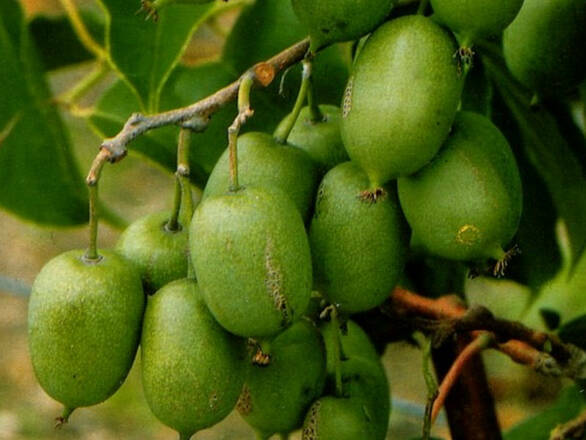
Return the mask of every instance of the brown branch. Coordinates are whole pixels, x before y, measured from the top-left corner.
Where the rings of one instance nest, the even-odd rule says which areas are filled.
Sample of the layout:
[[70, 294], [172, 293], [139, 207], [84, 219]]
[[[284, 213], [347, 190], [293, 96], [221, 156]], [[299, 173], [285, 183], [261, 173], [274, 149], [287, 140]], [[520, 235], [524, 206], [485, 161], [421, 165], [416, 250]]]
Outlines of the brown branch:
[[440, 342], [457, 333], [470, 333], [473, 337], [487, 331], [494, 334], [496, 342], [495, 347], [516, 362], [530, 367], [543, 374], [557, 376], [563, 375], [575, 379], [584, 376], [586, 369], [586, 352], [571, 344], [563, 343], [557, 336], [531, 329], [518, 322], [495, 318], [490, 311], [482, 307], [466, 308], [459, 298], [450, 295], [434, 299], [424, 297], [397, 286], [390, 296], [390, 311], [403, 317], [415, 317], [415, 324], [421, 326], [420, 330], [435, 332]]
[[448, 372], [444, 377], [439, 387], [436, 399], [435, 399], [431, 415], [431, 423], [433, 424], [445, 402], [446, 398], [467, 365], [469, 361], [492, 343], [495, 336], [488, 332], [481, 332], [472, 342], [467, 345], [465, 349], [461, 351]]
[[[109, 162], [116, 162], [124, 158], [127, 153], [126, 146], [137, 137], [152, 129], [170, 125], [178, 125], [189, 124], [192, 119], [207, 120], [216, 112], [228, 103], [235, 100], [238, 94], [240, 79], [209, 96], [188, 106], [148, 116], [137, 113], [131, 115], [121, 130], [116, 136], [104, 140], [100, 147], [110, 152]], [[266, 61], [258, 63], [242, 75], [252, 74], [256, 85], [264, 87], [268, 86], [279, 72], [295, 64], [303, 59], [309, 47], [309, 40], [305, 39], [293, 45]]]

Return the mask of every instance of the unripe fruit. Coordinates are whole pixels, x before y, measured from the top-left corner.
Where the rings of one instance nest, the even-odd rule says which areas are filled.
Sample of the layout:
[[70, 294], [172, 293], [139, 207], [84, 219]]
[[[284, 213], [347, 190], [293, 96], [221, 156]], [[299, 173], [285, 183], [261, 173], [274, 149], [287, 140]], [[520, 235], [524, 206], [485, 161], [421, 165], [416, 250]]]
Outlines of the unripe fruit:
[[350, 158], [362, 167], [370, 178], [371, 188], [375, 188], [401, 175], [409, 175], [421, 168], [436, 154], [449, 131], [459, 102], [463, 82], [454, 55], [457, 47], [452, 36], [429, 19], [422, 16], [405, 16], [386, 23], [376, 30], [367, 41], [357, 58], [345, 93], [341, 129], [343, 142]]
[[374, 431], [372, 422], [369, 417], [368, 412], [360, 398], [350, 398], [326, 396], [319, 399], [311, 406], [304, 422], [302, 433], [302, 440], [339, 440], [374, 439]]
[[586, 2], [582, 0], [525, 0], [517, 17], [505, 31], [503, 39], [503, 50], [507, 66], [513, 75], [521, 82], [533, 90], [552, 93], [568, 90], [582, 82], [586, 77], [586, 61], [581, 48], [586, 38]]
[[[320, 105], [319, 108], [323, 115], [323, 119], [318, 121], [313, 121], [309, 107], [302, 108], [297, 120], [287, 139], [288, 143], [305, 151], [318, 165], [322, 174], [323, 174], [338, 164], [348, 160], [348, 156], [343, 145], [340, 132], [340, 125], [341, 113], [339, 107], [331, 105]], [[283, 124], [286, 124], [291, 115], [288, 115], [281, 123], [277, 130], [278, 132]]]
[[96, 262], [85, 261], [83, 250], [72, 250], [51, 259], [43, 268], [34, 282], [29, 304], [28, 331], [30, 354], [36, 377], [41, 385], [49, 395], [66, 406], [66, 414], [76, 408], [100, 403], [113, 394], [123, 382], [131, 367], [138, 345], [145, 299], [139, 276], [132, 265], [114, 252], [102, 250], [100, 260]]
[[499, 130], [485, 117], [471, 112], [461, 112], [457, 115], [451, 134], [439, 153], [430, 164], [414, 175], [399, 179], [398, 186], [401, 205], [413, 232], [413, 241], [427, 252], [448, 259], [470, 261], [490, 258], [501, 259], [504, 255], [503, 247], [511, 240], [518, 227], [522, 204], [521, 182], [515, 159], [506, 140]]
[[271, 192], [251, 186], [219, 196], [210, 196], [199, 205], [195, 212], [190, 231], [190, 251], [195, 271], [206, 302], [213, 315], [224, 328], [237, 335], [248, 337], [266, 337], [274, 335], [302, 316], [308, 306], [312, 282], [310, 249], [302, 220], [292, 201], [282, 193]]
[[248, 423], [267, 438], [273, 433], [288, 433], [301, 427], [306, 412], [312, 402], [321, 395], [325, 381], [325, 355], [323, 341], [317, 329], [307, 321], [303, 320], [294, 324], [275, 337], [270, 343], [270, 363], [266, 366], [252, 365], [238, 407], [241, 414]]
[[132, 223], [121, 235], [116, 246], [116, 250], [134, 264], [140, 273], [146, 293], [153, 293], [171, 281], [185, 277], [187, 273], [187, 262], [188, 224], [178, 224], [178, 230], [174, 231], [169, 230], [167, 226], [170, 214], [162, 212], [148, 215]]
[[[270, 134], [258, 132], [250, 132], [238, 137], [238, 169], [239, 183], [243, 186], [256, 186], [268, 191], [281, 190], [291, 198], [304, 219], [308, 216], [318, 179], [317, 167], [308, 155], [299, 149], [291, 146], [278, 144]], [[203, 200], [211, 196], [225, 194], [230, 186], [229, 153], [227, 149], [222, 155], [211, 173], [203, 193]]]
[[332, 43], [357, 39], [371, 31], [380, 24], [391, 11], [394, 1], [395, 0], [292, 0], [294, 10], [298, 18], [308, 30], [310, 37], [310, 50], [315, 51]]
[[431, 0], [431, 4], [435, 14], [434, 17], [447, 26], [454, 32], [460, 36], [462, 41], [469, 44], [479, 39], [498, 34], [504, 30], [513, 20], [516, 16], [524, 1], [521, 0]]
[[244, 342], [225, 331], [214, 319], [207, 308], [195, 280], [183, 279], [168, 284], [149, 298], [144, 319], [141, 346], [143, 387], [146, 399], [153, 413], [165, 424], [179, 432], [182, 439], [189, 439], [196, 431], [212, 426], [228, 415], [235, 406], [243, 386], [246, 371]]
[[369, 180], [365, 173], [354, 163], [347, 162], [337, 166], [328, 172], [319, 187], [315, 210], [310, 229], [310, 237], [316, 286], [332, 304], [337, 304], [340, 310], [351, 313], [367, 310], [381, 304], [388, 296], [398, 280], [405, 263], [409, 238], [408, 229], [398, 204], [395, 187], [384, 188], [383, 192], [377, 196], [368, 192]]

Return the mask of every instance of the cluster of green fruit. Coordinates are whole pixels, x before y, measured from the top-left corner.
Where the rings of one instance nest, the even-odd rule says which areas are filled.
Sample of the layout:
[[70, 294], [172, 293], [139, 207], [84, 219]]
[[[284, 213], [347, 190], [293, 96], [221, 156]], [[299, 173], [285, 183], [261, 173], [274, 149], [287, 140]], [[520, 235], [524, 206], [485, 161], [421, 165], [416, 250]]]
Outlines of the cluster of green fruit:
[[[303, 428], [303, 439], [385, 439], [389, 414], [389, 391], [384, 371], [368, 336], [347, 317], [382, 304], [401, 277], [410, 245], [427, 253], [458, 261], [501, 260], [517, 228], [521, 212], [521, 184], [515, 160], [503, 135], [484, 115], [457, 111], [465, 78], [457, 57], [458, 45], [452, 33], [424, 15], [409, 15], [383, 22], [393, 6], [393, 0], [292, 0], [295, 11], [308, 28], [313, 52], [335, 42], [355, 39], [373, 31], [356, 56], [341, 107], [310, 105], [284, 119], [275, 136], [254, 131], [238, 137], [238, 186], [233, 186], [233, 159], [227, 150], [215, 165], [193, 217], [185, 208], [175, 223], [169, 221], [169, 214], [154, 214], [132, 224], [122, 235], [115, 251], [102, 251], [97, 258], [89, 258], [81, 251], [71, 251], [52, 259], [35, 280], [29, 311], [29, 342], [34, 370], [42, 387], [65, 406], [64, 420], [75, 408], [97, 404], [112, 395], [125, 380], [140, 342], [144, 391], [152, 413], [187, 439], [197, 431], [221, 421], [235, 406], [262, 438]], [[518, 13], [523, 1], [463, 2], [431, 0], [437, 19], [455, 32], [466, 45], [502, 31]], [[518, 64], [529, 58], [516, 40], [540, 41], [542, 19], [526, 18], [527, 14], [549, 14], [541, 0], [526, 0], [517, 19], [505, 34], [505, 54], [514, 74], [531, 76], [540, 91], [544, 80]], [[555, 84], [567, 89], [569, 77], [584, 79], [583, 61], [565, 57], [566, 65], [555, 64], [555, 75], [581, 69], [581, 73], [566, 75]], [[543, 52], [530, 64], [546, 77]], [[584, 14], [582, 2], [548, 1], [543, 3], [564, 3]], [[326, 307], [332, 321], [320, 322]], [[532, 54], [547, 49], [534, 43]]]

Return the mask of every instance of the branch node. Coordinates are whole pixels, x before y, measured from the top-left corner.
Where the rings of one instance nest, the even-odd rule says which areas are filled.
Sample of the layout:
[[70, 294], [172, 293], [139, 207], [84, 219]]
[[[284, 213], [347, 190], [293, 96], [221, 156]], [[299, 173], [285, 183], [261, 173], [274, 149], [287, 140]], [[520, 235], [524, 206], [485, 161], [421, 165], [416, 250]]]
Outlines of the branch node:
[[271, 84], [274, 79], [276, 75], [276, 71], [275, 67], [271, 64], [267, 62], [261, 62], [254, 65], [252, 69], [256, 82], [260, 84], [261, 86], [266, 87]]

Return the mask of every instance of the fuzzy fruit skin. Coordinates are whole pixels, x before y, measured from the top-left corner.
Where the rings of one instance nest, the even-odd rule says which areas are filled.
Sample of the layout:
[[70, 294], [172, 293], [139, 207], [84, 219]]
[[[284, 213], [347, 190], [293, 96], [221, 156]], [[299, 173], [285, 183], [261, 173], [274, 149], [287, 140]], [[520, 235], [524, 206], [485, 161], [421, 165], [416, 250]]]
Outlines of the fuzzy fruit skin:
[[[291, 146], [278, 144], [270, 134], [258, 132], [250, 132], [238, 137], [238, 168], [239, 184], [243, 186], [252, 185], [272, 192], [274, 188], [282, 191], [292, 199], [304, 219], [308, 217], [314, 194], [319, 179], [317, 167], [308, 155], [299, 149]], [[229, 160], [229, 153], [227, 149], [222, 155], [210, 175], [201, 200], [214, 195], [226, 194], [230, 185]]]
[[428, 253], [448, 259], [468, 261], [503, 257], [502, 248], [510, 242], [518, 227], [522, 206], [521, 181], [515, 159], [506, 140], [499, 130], [486, 117], [470, 112], [460, 112], [457, 116], [450, 136], [435, 159], [415, 175], [399, 179], [398, 188], [401, 205], [413, 232], [413, 241]]
[[140, 273], [146, 293], [153, 293], [171, 281], [185, 277], [187, 273], [188, 224], [180, 224], [180, 231], [170, 231], [165, 227], [171, 214], [162, 212], [148, 215], [133, 222], [121, 235], [116, 246], [116, 250], [134, 264]]
[[431, 5], [435, 14], [434, 17], [447, 26], [454, 32], [458, 34], [463, 41], [475, 42], [479, 39], [498, 34], [504, 30], [514, 19], [522, 6], [524, 0], [431, 0]]
[[315, 51], [332, 43], [353, 40], [357, 39], [376, 28], [386, 17], [390, 12], [393, 6], [394, 0], [292, 0], [294, 10], [298, 18], [308, 29], [310, 37], [310, 50]]
[[503, 38], [503, 51], [508, 68], [517, 79], [531, 89], [546, 93], [554, 93], [558, 91], [566, 91], [577, 85], [586, 78], [586, 61], [581, 48], [586, 40], [586, 3], [582, 0], [525, 0], [517, 17], [505, 31]]
[[244, 342], [224, 330], [214, 319], [207, 308], [195, 280], [181, 279], [170, 283], [149, 297], [144, 320], [141, 343], [142, 379], [145, 396], [152, 412], [164, 423], [188, 438], [199, 430], [212, 426], [228, 415], [235, 406], [243, 386], [246, 371]]
[[341, 131], [344, 144], [350, 158], [361, 166], [369, 176], [372, 188], [378, 187], [396, 177], [412, 174], [432, 159], [447, 136], [454, 118], [462, 90], [463, 79], [458, 70], [457, 62], [453, 55], [457, 48], [454, 38], [446, 31], [426, 17], [411, 15], [392, 20], [379, 27], [369, 38], [354, 63], [354, 70], [349, 80], [343, 101]]
[[325, 352], [322, 338], [318, 330], [309, 321], [301, 320], [279, 334], [270, 342], [270, 364], [266, 366], [251, 365], [243, 393], [238, 405], [240, 413], [247, 423], [267, 437], [275, 433], [288, 433], [302, 426], [305, 414], [311, 403], [321, 395], [325, 382]]
[[271, 192], [250, 186], [224, 195], [207, 197], [196, 209], [190, 229], [190, 249], [195, 272], [207, 304], [217, 321], [230, 332], [243, 337], [269, 337], [281, 331], [303, 315], [309, 303], [312, 281], [311, 255], [303, 221], [291, 200], [280, 192]]
[[[318, 164], [321, 174], [323, 174], [338, 164], [349, 160], [341, 138], [340, 129], [341, 112], [339, 107], [331, 105], [320, 105], [319, 108], [325, 119], [318, 121], [312, 121], [309, 107], [303, 107], [294, 126], [289, 135], [287, 142], [292, 145], [306, 151], [309, 156]], [[292, 116], [288, 115], [281, 123], [277, 129], [279, 132], [281, 126]]]
[[398, 280], [405, 263], [409, 239], [408, 228], [397, 201], [395, 188], [390, 186], [384, 189], [385, 193], [374, 202], [362, 199], [361, 194], [369, 188], [369, 180], [365, 173], [353, 162], [347, 162], [337, 166], [328, 172], [319, 187], [314, 215], [310, 229], [310, 241], [312, 252], [316, 287], [324, 294], [331, 303], [337, 304], [340, 310], [350, 313], [368, 310], [379, 305], [386, 299]]
[[338, 440], [375, 439], [372, 424], [365, 410], [361, 399], [355, 398], [350, 398], [328, 396], [318, 399], [310, 408], [305, 419], [302, 432], [302, 440]]
[[36, 377], [43, 388], [50, 396], [70, 409], [97, 404], [111, 396], [123, 383], [132, 365], [138, 346], [145, 299], [139, 275], [131, 264], [122, 257], [111, 251], [101, 249], [102, 260], [98, 263], [86, 263], [82, 260], [85, 250], [72, 250], [55, 257], [44, 266], [33, 284], [28, 311], [28, 334], [30, 354]]

